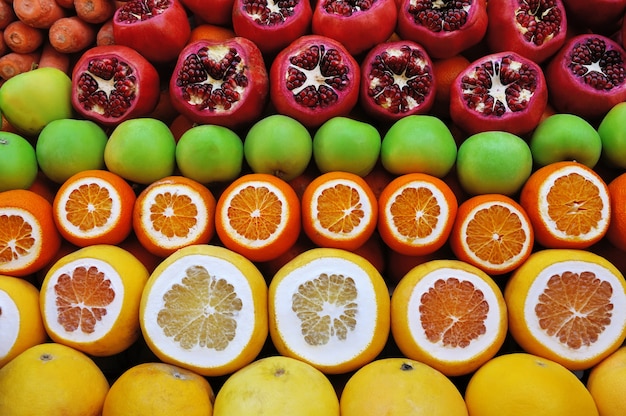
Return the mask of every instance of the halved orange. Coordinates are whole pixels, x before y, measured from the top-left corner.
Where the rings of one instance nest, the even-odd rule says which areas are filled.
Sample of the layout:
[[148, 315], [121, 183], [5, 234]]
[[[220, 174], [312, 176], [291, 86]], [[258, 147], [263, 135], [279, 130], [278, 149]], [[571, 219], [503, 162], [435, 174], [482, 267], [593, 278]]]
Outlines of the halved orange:
[[459, 260], [432, 260], [414, 267], [400, 281], [393, 292], [391, 299], [391, 330], [394, 339], [404, 356], [427, 364], [449, 376], [458, 376], [471, 373], [497, 354], [507, 335], [507, 308], [501, 291], [491, 277], [477, 267]]
[[481, 269], [491, 275], [500, 275], [511, 272], [522, 264], [532, 252], [534, 245], [534, 232], [528, 216], [523, 208], [514, 200], [506, 195], [496, 194], [483, 194], [468, 198], [459, 205], [454, 225], [449, 238], [451, 249], [458, 259], [469, 263]]
[[118, 175], [106, 170], [87, 170], [75, 174], [62, 183], [53, 201], [53, 211], [55, 222], [60, 233], [69, 242], [80, 247], [93, 244], [119, 244], [129, 235], [132, 229], [132, 213], [136, 198], [135, 192], [129, 183]]
[[149, 348], [161, 361], [188, 369], [207, 376], [218, 376], [232, 373], [254, 360], [260, 352], [267, 338], [268, 330], [267, 301], [267, 285], [263, 276], [253, 263], [241, 255], [224, 247], [204, 244], [185, 246], [169, 256], [155, 268], [144, 290], [140, 307], [140, 325], [145, 340]]
[[149, 276], [147, 269], [137, 258], [124, 249], [111, 245], [91, 245], [79, 249], [57, 260], [51, 267], [43, 280], [40, 292], [40, 306], [44, 324], [48, 334], [53, 341], [66, 345], [93, 356], [108, 356], [123, 352], [139, 338], [139, 304], [144, 286]]
[[337, 374], [352, 371], [373, 360], [383, 349], [388, 339], [390, 324], [390, 299], [388, 290], [382, 277], [373, 265], [363, 257], [342, 249], [317, 247], [303, 252], [284, 265], [272, 278], [269, 288], [269, 305], [270, 335], [274, 345], [280, 354], [307, 362], [327, 374]]
[[60, 247], [62, 239], [55, 225], [51, 203], [43, 197], [33, 191], [18, 189], [5, 191], [0, 193], [0, 274], [22, 277], [32, 274], [44, 267], [52, 260]]
[[543, 249], [534, 253], [512, 274], [503, 292], [509, 309], [509, 332], [525, 351], [553, 360], [572, 370], [584, 370], [593, 366], [621, 346], [626, 338], [626, 284], [623, 274], [610, 262], [603, 257], [586, 250], [574, 249]]
[[384, 188], [379, 197], [379, 209], [378, 230], [383, 241], [392, 249], [400, 253], [408, 255], [425, 255], [435, 252], [445, 244], [451, 231], [456, 215], [458, 207], [458, 201], [453, 191], [443, 180], [431, 175], [423, 173], [410, 173], [396, 177]]
[[313, 243], [321, 247], [328, 247], [355, 250], [364, 244], [372, 235], [376, 229], [378, 217], [378, 204], [377, 199], [372, 190], [362, 177], [352, 173], [340, 171], [331, 171], [318, 176], [306, 187], [301, 199], [302, 219], [303, 230]]
[[546, 165], [533, 172], [522, 188], [519, 201], [529, 216], [535, 233], [536, 242], [546, 248], [572, 248], [581, 249], [586, 248], [601, 240], [607, 232], [610, 221], [610, 199], [607, 185], [599, 174], [583, 164], [573, 161], [562, 161]]
[[213, 237], [215, 233], [215, 212], [216, 200], [211, 190], [202, 184], [187, 177], [174, 175], [155, 181], [141, 191], [136, 200], [133, 212], [133, 228], [139, 242], [150, 252], [161, 257], [166, 257], [178, 249], [192, 244], [208, 243]]
[[218, 237], [226, 247], [238, 253], [255, 262], [265, 262], [276, 258], [285, 253], [298, 239], [301, 229], [301, 213], [300, 202], [294, 189], [285, 181], [274, 175], [259, 173], [249, 173], [241, 176], [229, 184], [222, 192], [217, 202], [215, 218], [215, 224]]

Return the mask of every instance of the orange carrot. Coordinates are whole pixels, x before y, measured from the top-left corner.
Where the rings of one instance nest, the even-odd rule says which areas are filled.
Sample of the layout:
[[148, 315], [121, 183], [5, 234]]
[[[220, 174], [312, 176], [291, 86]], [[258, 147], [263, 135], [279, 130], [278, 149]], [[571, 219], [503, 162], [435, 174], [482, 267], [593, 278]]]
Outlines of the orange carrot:
[[31, 26], [42, 29], [49, 29], [53, 22], [68, 15], [68, 10], [63, 8], [54, 0], [13, 0], [13, 9], [18, 19]]
[[70, 75], [70, 54], [65, 53], [57, 51], [50, 43], [49, 40], [46, 40], [43, 45], [41, 51], [41, 55], [38, 63], [38, 67], [53, 67], [58, 69]]
[[49, 40], [52, 46], [58, 51], [64, 53], [73, 53], [81, 51], [95, 43], [97, 28], [86, 22], [77, 16], [70, 16], [59, 19], [53, 23], [49, 30]]
[[112, 17], [115, 11], [116, 7], [114, 0], [74, 0], [74, 8], [78, 17], [87, 22], [96, 24], [104, 22]]
[[35, 68], [40, 57], [40, 53], [36, 52], [25, 54], [14, 52], [10, 52], [0, 56], [0, 77], [6, 80], [21, 73], [29, 71]]
[[13, 21], [18, 20], [13, 10], [12, 4], [8, 2], [4, 1], [0, 1], [0, 29], [4, 29], [7, 25]]
[[112, 19], [109, 19], [101, 25], [97, 33], [96, 40], [96, 44], [100, 46], [101, 45], [111, 45], [115, 44], [113, 32], [113, 24]]
[[20, 20], [16, 20], [7, 25], [3, 33], [4, 40], [8, 48], [15, 52], [22, 53], [28, 53], [36, 51], [43, 43], [45, 36], [45, 32], [41, 29], [35, 28], [26, 24]]

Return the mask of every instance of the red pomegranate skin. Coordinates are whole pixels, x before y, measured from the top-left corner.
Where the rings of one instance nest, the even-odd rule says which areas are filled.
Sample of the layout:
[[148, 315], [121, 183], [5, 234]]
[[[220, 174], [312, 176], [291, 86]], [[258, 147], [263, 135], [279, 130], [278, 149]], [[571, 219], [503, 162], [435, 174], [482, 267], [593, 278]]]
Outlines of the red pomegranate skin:
[[618, 29], [621, 22], [626, 11], [626, 0], [562, 0], [569, 20], [583, 31], [591, 31], [608, 36]]
[[201, 22], [221, 26], [230, 26], [232, 21], [232, 13], [234, 4], [234, 0], [181, 0], [182, 4], [194, 14]]

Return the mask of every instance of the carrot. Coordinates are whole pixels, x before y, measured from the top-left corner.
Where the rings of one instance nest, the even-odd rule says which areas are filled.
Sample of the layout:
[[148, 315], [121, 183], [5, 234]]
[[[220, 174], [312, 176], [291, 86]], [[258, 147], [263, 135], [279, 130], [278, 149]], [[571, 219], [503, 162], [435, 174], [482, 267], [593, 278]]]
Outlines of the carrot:
[[53, 23], [49, 30], [49, 40], [52, 46], [58, 51], [64, 53], [75, 53], [87, 48], [95, 42], [97, 30], [94, 26], [86, 22], [77, 16], [71, 16], [58, 19]]
[[4, 29], [7, 25], [13, 21], [18, 20], [13, 10], [12, 4], [5, 1], [0, 1], [0, 29]]
[[68, 15], [68, 10], [63, 8], [54, 0], [13, 0], [13, 9], [18, 19], [31, 26], [42, 29], [49, 29], [53, 22]]
[[96, 40], [96, 44], [100, 46], [101, 45], [111, 45], [115, 44], [113, 32], [113, 24], [112, 19], [109, 19], [101, 25], [97, 33]]
[[35, 68], [40, 57], [40, 53], [36, 52], [25, 54], [14, 52], [10, 52], [0, 56], [0, 77], [6, 80], [21, 73], [29, 71]]
[[43, 45], [41, 51], [41, 55], [38, 63], [38, 67], [53, 67], [58, 69], [70, 75], [70, 54], [65, 53], [57, 51], [51, 44], [47, 39]]
[[39, 48], [43, 43], [45, 36], [44, 31], [41, 29], [35, 28], [26, 24], [20, 20], [16, 20], [7, 25], [3, 33], [4, 40], [8, 48], [15, 52], [22, 53], [28, 53], [33, 52]]
[[74, 0], [74, 8], [78, 17], [87, 22], [96, 24], [105, 22], [107, 20], [113, 17], [116, 7], [114, 0]]

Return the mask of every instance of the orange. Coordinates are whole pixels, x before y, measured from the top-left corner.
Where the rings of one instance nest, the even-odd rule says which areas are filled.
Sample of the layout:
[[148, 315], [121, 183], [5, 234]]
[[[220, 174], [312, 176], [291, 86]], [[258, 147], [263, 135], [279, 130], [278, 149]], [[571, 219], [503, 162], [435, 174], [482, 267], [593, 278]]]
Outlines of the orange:
[[102, 416], [123, 416], [138, 415], [171, 416], [177, 415], [192, 416], [212, 416], [214, 393], [207, 379], [196, 373], [173, 365], [156, 362], [147, 362], [134, 365], [126, 370], [113, 382], [105, 399], [103, 408]]
[[219, 376], [231, 373], [243, 367], [255, 359], [260, 352], [267, 338], [268, 330], [267, 301], [267, 286], [263, 276], [253, 263], [239, 254], [224, 247], [200, 244], [181, 248], [167, 258], [156, 267], [145, 287], [140, 306], [140, 325], [146, 343], [152, 352], [163, 362], [182, 367], [206, 376]]
[[602, 239], [607, 232], [610, 220], [610, 201], [608, 187], [601, 177], [589, 167], [574, 161], [563, 161], [549, 164], [533, 172], [522, 188], [519, 201], [529, 216], [535, 233], [535, 241], [545, 248], [587, 248]]
[[243, 255], [252, 261], [265, 262], [276, 258], [285, 253], [298, 239], [301, 229], [301, 211], [300, 202], [295, 191], [288, 183], [274, 175], [259, 173], [249, 173], [241, 176], [229, 184], [222, 192], [217, 202], [215, 218], [215, 223], [217, 234], [221, 242], [228, 248]]
[[236, 36], [234, 32], [231, 28], [226, 27], [207, 23], [203, 23], [193, 27], [188, 42], [189, 43], [202, 39], [205, 40], [226, 40]]
[[340, 397], [341, 416], [421, 415], [436, 416], [467, 416], [468, 412], [462, 395], [458, 389], [448, 377], [430, 366], [421, 362], [401, 357], [388, 357], [375, 360], [365, 365], [352, 374], [346, 383]]
[[527, 352], [553, 360], [572, 370], [584, 370], [590, 368], [621, 346], [626, 338], [626, 283], [622, 274], [614, 265], [603, 257], [585, 250], [575, 249], [544, 249], [534, 253], [510, 277], [503, 292], [509, 311], [509, 331], [518, 344]]
[[383, 190], [378, 198], [379, 208], [378, 230], [382, 239], [391, 249], [403, 254], [418, 256], [429, 254], [435, 252], [445, 244], [451, 231], [456, 215], [458, 207], [457, 198], [449, 186], [442, 180], [434, 176], [423, 173], [408, 173], [400, 176], [391, 181]]
[[501, 291], [492, 278], [478, 268], [459, 260], [432, 260], [415, 267], [404, 276], [393, 292], [391, 300], [391, 329], [393, 338], [404, 356], [427, 364], [449, 376], [468, 375], [497, 354], [507, 335], [507, 309]]
[[209, 242], [213, 238], [215, 231], [215, 212], [216, 200], [211, 191], [204, 185], [192, 179], [182, 176], [169, 176], [156, 181], [147, 186], [137, 197], [133, 212], [133, 228], [140, 243], [150, 252], [161, 257], [166, 257], [178, 249], [190, 245]]
[[458, 259], [469, 263], [481, 269], [491, 275], [501, 275], [512, 271], [521, 265], [532, 252], [534, 245], [534, 233], [528, 216], [523, 208], [514, 200], [507, 196], [499, 194], [483, 194], [468, 198], [459, 205], [454, 225], [449, 238], [451, 249]]
[[598, 411], [588, 390], [576, 375], [561, 365], [548, 359], [521, 352], [501, 355], [494, 358], [479, 368], [471, 377], [465, 390], [465, 399], [470, 416], [553, 416], [557, 415], [578, 416], [598, 416]]
[[622, 251], [626, 251], [626, 173], [622, 173], [613, 179], [608, 184], [608, 191], [609, 189], [611, 215], [609, 225], [606, 236], [609, 242]]
[[136, 198], [134, 190], [128, 182], [118, 175], [106, 170], [88, 170], [74, 174], [62, 184], [56, 194], [53, 204], [53, 211], [55, 222], [60, 233], [66, 240], [75, 245], [81, 247], [93, 244], [119, 244], [129, 235], [132, 229], [132, 213]]
[[52, 265], [42, 283], [40, 294], [40, 306], [45, 327], [51, 339], [56, 342], [67, 345], [93, 356], [110, 356], [124, 351], [139, 338], [139, 304], [144, 286], [149, 276], [146, 268], [138, 259], [124, 249], [111, 245], [91, 245], [77, 250], [61, 258]]
[[459, 73], [466, 69], [470, 65], [470, 61], [465, 57], [461, 55], [456, 55], [451, 57], [433, 60], [433, 75], [436, 80], [435, 101], [435, 109], [443, 115], [449, 115], [450, 93], [450, 88]]
[[383, 349], [388, 339], [390, 326], [390, 301], [388, 289], [381, 275], [371, 263], [359, 255], [340, 249], [319, 247], [305, 251], [284, 265], [272, 278], [269, 288], [269, 316], [271, 340], [280, 354], [307, 362], [327, 374], [340, 374], [352, 371], [373, 360]]
[[589, 372], [586, 385], [594, 400], [601, 416], [622, 416], [626, 414], [626, 402], [623, 397], [626, 397], [626, 345], [621, 347], [592, 368]]
[[13, 358], [28, 348], [46, 341], [47, 336], [39, 308], [39, 290], [34, 285], [19, 277], [0, 275], [0, 332], [2, 336], [0, 340], [0, 369]]
[[22, 277], [32, 274], [44, 267], [53, 258], [60, 247], [62, 240], [54, 222], [52, 204], [43, 197], [33, 191], [18, 189], [0, 192], [0, 274]]
[[302, 226], [303, 230], [313, 243], [321, 247], [329, 247], [354, 250], [363, 245], [372, 235], [376, 229], [378, 217], [378, 202], [372, 190], [362, 177], [352, 173], [340, 171], [331, 171], [316, 177], [306, 188], [301, 198]]
[[104, 401], [109, 389], [109, 384], [103, 372], [90, 357], [77, 350], [62, 344], [52, 343], [43, 343], [28, 348], [0, 369], [0, 414], [4, 416], [33, 416], [52, 415], [75, 416], [97, 416], [101, 414]]

